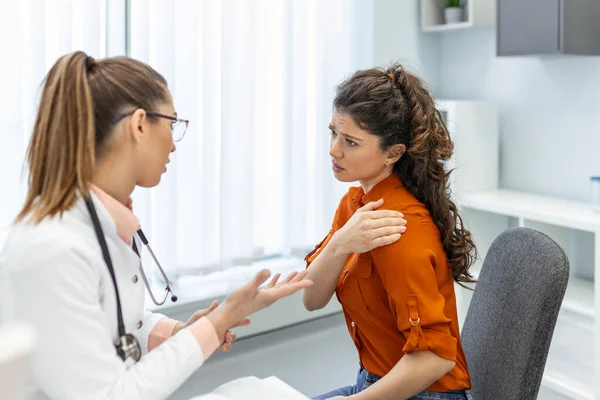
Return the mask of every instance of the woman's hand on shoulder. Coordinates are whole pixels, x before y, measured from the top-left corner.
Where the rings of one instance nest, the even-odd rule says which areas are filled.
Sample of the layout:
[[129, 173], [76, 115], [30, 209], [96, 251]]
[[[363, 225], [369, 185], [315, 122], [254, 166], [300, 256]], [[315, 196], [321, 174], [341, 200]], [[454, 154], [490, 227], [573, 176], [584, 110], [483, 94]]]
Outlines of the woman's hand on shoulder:
[[365, 253], [375, 248], [391, 244], [397, 241], [406, 230], [406, 221], [403, 217], [402, 213], [392, 210], [378, 210], [384, 203], [383, 199], [369, 203], [358, 209], [345, 225], [334, 234], [331, 241], [340, 253], [346, 254], [357, 253]]

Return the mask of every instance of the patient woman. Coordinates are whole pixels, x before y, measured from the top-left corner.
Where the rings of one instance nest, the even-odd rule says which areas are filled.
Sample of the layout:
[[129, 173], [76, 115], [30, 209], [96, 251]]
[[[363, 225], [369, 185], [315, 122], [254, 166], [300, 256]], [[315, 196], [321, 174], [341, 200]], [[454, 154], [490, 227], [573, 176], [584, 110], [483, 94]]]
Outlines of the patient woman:
[[[325, 307], [335, 293], [342, 305], [349, 333], [358, 351], [360, 366], [355, 384], [332, 391], [314, 399], [347, 398], [358, 400], [383, 399], [470, 399], [470, 380], [464, 352], [460, 340], [454, 286], [454, 281], [461, 283], [474, 282], [468, 270], [477, 254], [469, 231], [464, 228], [456, 206], [451, 200], [445, 163], [452, 156], [453, 144], [431, 96], [421, 80], [397, 64], [385, 70], [373, 69], [357, 72], [338, 87], [330, 127], [331, 133], [330, 154], [334, 176], [341, 182], [359, 181], [360, 186], [351, 188], [341, 200], [328, 235], [306, 258], [308, 265], [308, 278], [315, 283], [303, 292], [303, 304], [310, 311]], [[391, 243], [373, 242], [372, 237], [390, 238], [395, 232], [393, 227], [377, 228], [386, 221], [371, 218], [374, 209], [403, 213], [407, 229], [402, 238]], [[373, 235], [355, 234], [357, 227], [372, 227]]]

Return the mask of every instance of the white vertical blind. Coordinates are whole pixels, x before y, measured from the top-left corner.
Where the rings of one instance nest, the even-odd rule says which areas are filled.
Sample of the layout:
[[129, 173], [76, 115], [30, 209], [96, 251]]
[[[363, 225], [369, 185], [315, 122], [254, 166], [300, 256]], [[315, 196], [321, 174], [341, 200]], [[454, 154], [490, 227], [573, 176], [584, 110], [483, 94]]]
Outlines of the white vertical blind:
[[258, 24], [256, 19], [261, 3], [242, 0], [222, 0], [221, 23], [222, 50], [221, 57], [221, 101], [222, 105], [221, 120], [221, 164], [212, 168], [220, 168], [221, 174], [219, 188], [208, 188], [220, 192], [221, 219], [220, 242], [222, 264], [229, 266], [234, 263], [249, 264], [252, 260], [253, 247], [257, 244], [252, 235], [252, 224], [255, 219], [252, 211], [255, 198], [252, 191], [256, 183], [253, 172], [256, 166], [253, 149], [256, 142], [261, 140], [255, 129], [255, 101], [262, 100], [261, 83], [256, 81], [257, 75], [255, 71], [256, 31]]
[[[0, 149], [0, 185], [2, 192], [0, 199], [0, 248], [3, 244], [9, 227], [23, 204], [26, 188], [26, 170], [23, 169], [27, 144], [32, 130], [44, 76], [59, 57], [74, 50], [82, 50], [95, 57], [99, 58], [107, 55], [124, 54], [124, 37], [107, 35], [107, 21], [111, 19], [112, 27], [125, 31], [124, 0], [23, 0], [4, 4], [0, 16], [0, 52], [5, 56], [0, 66], [0, 86], [4, 90], [0, 103], [0, 118], [7, 123], [0, 133], [1, 144]], [[106, 7], [110, 1], [111, 11]]]
[[[7, 93], [0, 107], [0, 117], [9, 122], [1, 134], [0, 159], [0, 186], [6, 189], [1, 197], [0, 226], [8, 227], [23, 201], [24, 189], [21, 168], [43, 77], [59, 56], [79, 48], [96, 57], [124, 54], [128, 48], [130, 55], [155, 67], [168, 81], [179, 116], [191, 120], [185, 139], [179, 143], [158, 188], [135, 190], [133, 207], [168, 273], [175, 275], [246, 265], [263, 256], [299, 254], [312, 246], [328, 231], [334, 209], [348, 185], [335, 182], [330, 169], [327, 128], [335, 86], [355, 70], [371, 65], [371, 0], [229, 0], [219, 1], [173, 0], [131, 0], [129, 13], [124, 0], [25, 0], [0, 15], [0, 51], [12, 57], [1, 65], [0, 84]], [[0, 246], [4, 238], [4, 229], [0, 235]]]

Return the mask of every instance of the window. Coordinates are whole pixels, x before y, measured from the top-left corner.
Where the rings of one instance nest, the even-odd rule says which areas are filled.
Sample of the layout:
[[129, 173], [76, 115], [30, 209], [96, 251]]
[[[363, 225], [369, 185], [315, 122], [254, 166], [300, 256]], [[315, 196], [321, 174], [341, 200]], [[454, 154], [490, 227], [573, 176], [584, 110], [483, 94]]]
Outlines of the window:
[[58, 56], [78, 48], [96, 57], [126, 53], [153, 66], [167, 78], [179, 116], [191, 120], [185, 139], [180, 143], [158, 188], [135, 190], [134, 209], [168, 274], [179, 276], [246, 266], [268, 257], [300, 255], [321, 239], [329, 229], [334, 210], [349, 185], [336, 182], [331, 174], [328, 150], [328, 125], [335, 86], [356, 69], [371, 66], [370, 1], [352, 0], [252, 0], [195, 1], [125, 0], [86, 1], [66, 0], [24, 1], [18, 7], [18, 15], [2, 13], [0, 48], [4, 54], [16, 54], [2, 65], [1, 86], [11, 94], [4, 97], [0, 113], [10, 126], [0, 133], [4, 145], [0, 147], [1, 187], [8, 188], [0, 206], [0, 225], [9, 226], [23, 201], [25, 178], [21, 179], [21, 167], [34, 116], [38, 84]]
[[119, 1], [103, 0], [80, 1], [76, 0], [25, 0], [5, 5], [0, 16], [0, 51], [4, 56], [0, 69], [0, 86], [3, 90], [3, 95], [0, 99], [0, 119], [5, 122], [0, 134], [0, 187], [2, 191], [0, 198], [0, 249], [4, 244], [8, 228], [18, 213], [23, 203], [26, 191], [26, 170], [23, 170], [25, 154], [38, 105], [40, 84], [48, 70], [61, 55], [79, 49], [97, 57], [120, 54], [124, 54], [125, 46], [124, 36], [125, 18], [125, 7], [115, 7]]

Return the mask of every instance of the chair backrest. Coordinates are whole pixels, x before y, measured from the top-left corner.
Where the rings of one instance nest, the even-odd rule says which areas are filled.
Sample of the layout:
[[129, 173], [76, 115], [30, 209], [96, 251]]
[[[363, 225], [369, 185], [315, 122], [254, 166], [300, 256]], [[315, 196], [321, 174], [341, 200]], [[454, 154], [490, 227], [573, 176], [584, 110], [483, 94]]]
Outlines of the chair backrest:
[[34, 331], [29, 325], [15, 324], [0, 327], [0, 398], [8, 400], [23, 400], [26, 398], [25, 389], [25, 383], [29, 370], [30, 364], [30, 360], [36, 347], [36, 336]]
[[485, 258], [477, 286], [472, 298], [461, 335], [471, 376], [473, 400], [498, 400], [537, 399], [549, 348], [569, 277], [569, 262], [561, 247], [544, 234], [527, 228], [512, 228], [500, 234], [492, 244]]

